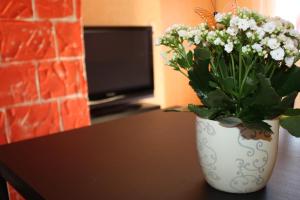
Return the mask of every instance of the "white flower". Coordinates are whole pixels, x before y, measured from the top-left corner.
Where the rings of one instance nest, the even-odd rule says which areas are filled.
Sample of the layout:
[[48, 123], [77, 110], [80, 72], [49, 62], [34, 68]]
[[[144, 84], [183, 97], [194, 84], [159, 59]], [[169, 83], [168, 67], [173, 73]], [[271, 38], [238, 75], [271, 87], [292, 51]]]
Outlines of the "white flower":
[[280, 47], [276, 49], [271, 51], [270, 54], [273, 59], [277, 61], [283, 60], [285, 54], [284, 50]]
[[253, 36], [253, 33], [249, 31], [247, 31], [246, 34], [247, 37], [250, 38]]
[[299, 31], [297, 31], [293, 29], [294, 30], [290, 30], [289, 33], [291, 36], [298, 38], [300, 36], [298, 32]]
[[195, 35], [195, 31], [193, 30], [189, 30], [191, 31], [187, 31], [186, 38], [189, 39], [194, 37]]
[[252, 45], [252, 47], [255, 51], [260, 52], [262, 52], [262, 46], [260, 44], [256, 43]]
[[239, 19], [238, 24], [238, 28], [243, 30], [243, 31], [247, 30], [250, 26], [250, 25], [247, 19]]
[[176, 53], [175, 52], [172, 56], [171, 60], [177, 60], [179, 58], [181, 58], [179, 57], [181, 56]]
[[263, 25], [263, 29], [265, 32], [272, 33], [276, 28], [276, 23], [272, 21], [271, 21], [269, 22], [268, 22]]
[[216, 45], [222, 45], [224, 43], [219, 37], [215, 39], [213, 43]]
[[192, 37], [200, 34], [202, 33], [198, 30], [190, 30], [188, 34], [191, 36], [189, 37]]
[[249, 22], [249, 26], [251, 30], [256, 30], [257, 26], [256, 21], [253, 19], [251, 19], [247, 22]]
[[183, 38], [187, 38], [188, 36], [188, 32], [185, 30], [179, 30], [178, 33], [179, 36]]
[[194, 37], [194, 40], [195, 44], [199, 44], [201, 41], [200, 37], [197, 35]]
[[236, 16], [233, 16], [230, 21], [230, 25], [231, 27], [235, 26], [239, 26], [238, 25], [240, 18]]
[[256, 32], [258, 36], [258, 37], [260, 40], [264, 37], [265, 33], [265, 31], [260, 27], [259, 26], [256, 30]]
[[249, 49], [249, 47], [247, 46], [243, 46], [242, 49], [243, 54], [244, 53], [248, 53]]
[[299, 43], [299, 41], [295, 39], [293, 41], [295, 46], [298, 47]]
[[284, 48], [291, 51], [295, 50], [296, 48], [293, 40], [289, 38], [287, 38], [284, 42]]
[[286, 66], [291, 67], [293, 65], [295, 57], [286, 57], [285, 60]]
[[224, 14], [220, 13], [217, 13], [215, 16], [216, 23], [217, 22], [221, 22], [223, 20]]
[[229, 27], [226, 31], [229, 35], [234, 36], [236, 36], [238, 32], [238, 29], [234, 27]]
[[277, 38], [282, 42], [287, 40], [288, 39], [284, 34], [280, 34], [280, 36], [279, 34]]
[[271, 38], [267, 41], [267, 45], [272, 49], [277, 49], [280, 45], [280, 44], [277, 39], [273, 38]]
[[207, 35], [207, 40], [214, 40], [214, 39], [216, 36], [216, 32], [214, 31], [210, 31]]
[[233, 44], [234, 43], [230, 42], [226, 44], [225, 45], [225, 50], [227, 53], [231, 53], [233, 49]]

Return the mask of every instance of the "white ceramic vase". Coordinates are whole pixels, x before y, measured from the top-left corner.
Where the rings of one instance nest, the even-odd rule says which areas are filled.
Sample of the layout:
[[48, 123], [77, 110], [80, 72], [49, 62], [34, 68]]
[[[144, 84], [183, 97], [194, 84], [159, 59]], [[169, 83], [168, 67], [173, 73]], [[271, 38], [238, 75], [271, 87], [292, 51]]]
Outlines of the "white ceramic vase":
[[196, 123], [197, 133], [197, 145], [200, 162], [206, 181], [213, 187], [219, 190], [232, 193], [246, 193], [258, 191], [264, 187], [271, 176], [276, 160], [278, 144], [279, 123], [278, 120], [266, 120], [266, 122], [271, 125], [273, 133], [271, 137], [267, 137], [262, 133], [251, 132], [255, 135], [255, 139], [247, 139], [241, 136], [241, 132], [249, 131], [251, 130], [236, 128], [238, 127], [229, 128], [222, 126], [216, 121], [201, 118], [197, 117]]

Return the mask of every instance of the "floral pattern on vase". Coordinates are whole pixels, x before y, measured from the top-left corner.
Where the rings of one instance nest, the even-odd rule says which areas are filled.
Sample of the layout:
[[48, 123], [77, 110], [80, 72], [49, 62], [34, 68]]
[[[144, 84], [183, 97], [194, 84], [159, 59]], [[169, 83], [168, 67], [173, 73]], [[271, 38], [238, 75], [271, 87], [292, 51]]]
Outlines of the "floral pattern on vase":
[[270, 124], [274, 133], [267, 140], [259, 137], [259, 133], [250, 133], [255, 137], [251, 139], [247, 139], [242, 136], [242, 132], [247, 130], [235, 127], [231, 128], [223, 127], [216, 121], [201, 118], [197, 117], [196, 125], [197, 133], [197, 145], [200, 162], [205, 179], [211, 186], [222, 191], [234, 193], [245, 193], [257, 191], [265, 186], [271, 175], [276, 160], [278, 140], [278, 133], [279, 131], [278, 120], [265, 121]]
[[214, 129], [210, 124], [203, 122], [199, 122], [197, 125], [197, 129], [201, 131], [201, 133], [197, 139], [197, 141], [199, 152], [199, 157], [201, 161], [202, 162], [200, 162], [203, 169], [204, 167], [206, 171], [205, 176], [214, 181], [210, 182], [213, 186], [215, 180], [216, 181], [220, 180], [220, 177], [217, 175], [216, 170], [217, 155], [213, 148], [212, 148], [208, 145], [208, 141], [207, 137], [212, 137], [217, 134], [216, 133]]
[[[245, 192], [252, 191], [254, 190], [253, 186], [256, 187], [263, 187], [264, 185], [265, 180], [262, 176], [262, 174], [265, 170], [265, 167], [268, 162], [268, 154], [267, 150], [264, 149], [264, 144], [260, 141], [259, 141], [255, 144], [255, 148], [254, 146], [247, 146], [247, 144], [244, 144], [245, 139], [240, 135], [239, 134], [238, 141], [239, 145], [244, 148], [249, 149], [245, 153], [247, 157], [246, 160], [242, 158], [240, 158], [236, 159], [238, 169], [236, 174], [238, 175], [230, 181], [230, 187], [231, 185], [232, 189], [238, 192]], [[265, 155], [259, 158], [258, 158], [254, 156], [257, 150], [264, 154]]]

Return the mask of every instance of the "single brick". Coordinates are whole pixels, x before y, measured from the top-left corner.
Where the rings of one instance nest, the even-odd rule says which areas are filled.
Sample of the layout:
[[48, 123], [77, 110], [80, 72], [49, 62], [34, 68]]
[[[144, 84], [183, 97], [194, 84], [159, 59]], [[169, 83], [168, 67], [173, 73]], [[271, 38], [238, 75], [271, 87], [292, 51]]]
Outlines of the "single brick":
[[83, 46], [82, 27], [80, 23], [78, 22], [73, 23], [69, 23], [63, 22], [65, 23], [57, 23], [56, 28], [56, 32], [58, 44], [59, 54], [61, 56], [67, 57], [72, 56], [82, 56], [83, 54]]
[[25, 106], [12, 108], [7, 110], [7, 116], [10, 123], [11, 129], [10, 141], [14, 142], [22, 140], [27, 139], [33, 138], [45, 135], [59, 131], [59, 119], [58, 108], [57, 103], [47, 103], [45, 104], [41, 104]]
[[0, 7], [0, 19], [4, 19], [23, 18], [28, 18], [32, 17], [33, 14], [32, 9], [32, 0], [1, 0]]
[[87, 89], [87, 84], [84, 78], [82, 60], [74, 61], [52, 62], [45, 62], [40, 64], [39, 69], [39, 74], [40, 86], [41, 94], [42, 98], [46, 99], [74, 94], [83, 93], [81, 94], [86, 94]]
[[10, 21], [2, 21], [0, 24], [0, 49], [2, 60], [2, 62], [13, 61], [34, 60], [38, 59], [53, 58], [55, 57], [54, 43], [52, 31], [52, 24], [49, 22], [36, 22], [16, 21], [12, 20]]
[[35, 0], [37, 13], [38, 17], [43, 18], [59, 18], [72, 16], [74, 11], [73, 4], [73, 0]]
[[5, 116], [3, 112], [0, 112], [0, 145], [5, 144], [7, 144], [6, 134], [5, 127], [5, 122], [4, 118]]
[[35, 69], [33, 65], [29, 64], [24, 64], [17, 66], [18, 65], [13, 65], [5, 67], [0, 67], [0, 75], [1, 79], [0, 90], [0, 107], [11, 105], [18, 103], [36, 100], [38, 96], [36, 87], [35, 78]]
[[64, 130], [67, 130], [81, 127], [90, 125], [90, 117], [89, 112], [88, 103], [86, 99], [71, 99], [62, 102], [61, 109], [63, 122]]

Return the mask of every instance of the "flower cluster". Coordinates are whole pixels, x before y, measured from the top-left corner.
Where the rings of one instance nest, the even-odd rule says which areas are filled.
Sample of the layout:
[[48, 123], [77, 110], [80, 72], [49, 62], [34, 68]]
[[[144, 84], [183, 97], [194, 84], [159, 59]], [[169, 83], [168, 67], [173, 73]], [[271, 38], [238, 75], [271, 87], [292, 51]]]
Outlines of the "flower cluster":
[[219, 13], [215, 15], [215, 24], [213, 19], [208, 19], [209, 25], [205, 23], [192, 27], [181, 25], [174, 25], [166, 30], [165, 34], [158, 40], [158, 44], [166, 47], [166, 56], [167, 64], [177, 71], [181, 73], [189, 79], [189, 83], [201, 101], [202, 105], [188, 104], [188, 110], [201, 117], [215, 120], [230, 127], [239, 126], [266, 133], [272, 133], [270, 126], [263, 121], [267, 119], [279, 118], [281, 126], [294, 135], [300, 137], [300, 109], [292, 109], [297, 94], [300, 90], [300, 68], [294, 64], [300, 59], [300, 35], [291, 23], [277, 17], [266, 17], [247, 9], [239, 9], [236, 14], [228, 13]]
[[233, 15], [232, 13], [219, 13], [215, 15], [215, 18], [217, 25], [215, 29], [211, 29], [206, 23], [201, 24], [195, 27], [190, 27], [182, 25], [174, 25], [168, 29], [165, 33], [159, 40], [159, 44], [174, 48], [178, 42], [187, 41], [192, 45], [208, 47], [212, 52], [219, 51], [217, 52], [223, 51], [228, 54], [234, 51], [241, 51], [244, 55], [258, 56], [266, 59], [270, 59], [281, 64], [291, 67], [299, 58], [300, 40], [300, 35], [294, 28], [293, 24], [278, 17], [265, 17], [253, 11], [244, 8], [238, 10], [237, 15]]

